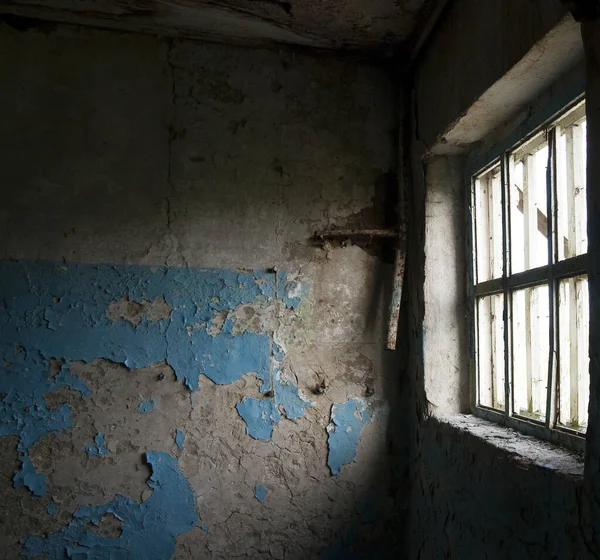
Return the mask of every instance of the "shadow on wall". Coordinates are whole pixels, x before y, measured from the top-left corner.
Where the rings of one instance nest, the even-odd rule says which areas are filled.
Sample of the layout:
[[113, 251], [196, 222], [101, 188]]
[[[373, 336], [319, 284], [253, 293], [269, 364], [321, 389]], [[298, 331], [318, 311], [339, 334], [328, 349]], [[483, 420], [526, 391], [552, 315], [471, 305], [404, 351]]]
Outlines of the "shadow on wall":
[[[357, 247], [322, 250], [306, 243], [314, 230], [356, 214], [371, 204], [376, 182], [394, 166], [388, 139], [392, 123], [390, 85], [384, 69], [356, 61], [180, 42], [164, 43], [152, 39], [60, 26], [50, 34], [0, 30], [1, 73], [10, 78], [0, 93], [13, 117], [1, 121], [0, 147], [5, 159], [0, 226], [3, 243], [0, 279], [1, 330], [0, 431], [3, 512], [0, 547], [15, 558], [23, 547], [28, 555], [118, 554], [144, 546], [144, 559], [251, 556], [257, 558], [370, 557], [380, 542], [396, 543], [390, 460], [400, 460], [402, 435], [395, 425], [398, 358], [383, 351], [388, 265]], [[325, 393], [312, 392], [323, 378], [327, 381]], [[373, 385], [374, 395], [365, 396], [365, 385]]]
[[[313, 478], [310, 490], [324, 491], [330, 505], [303, 499], [303, 506], [331, 518], [323, 536], [308, 525], [314, 539], [311, 549], [332, 530], [335, 540], [320, 553], [323, 558], [366, 558], [375, 551], [380, 558], [398, 553], [398, 521], [390, 488], [402, 457], [394, 410], [399, 410], [394, 377], [386, 374], [383, 386], [391, 409], [378, 399], [355, 397], [331, 406], [327, 463], [333, 478], [322, 472], [323, 451], [316, 449], [318, 427], [304, 426], [305, 414], [315, 405], [302, 395], [289, 373], [284, 347], [277, 342], [298, 316], [305, 288], [282, 273], [241, 273], [223, 270], [4, 261], [0, 263], [0, 290], [5, 321], [1, 326], [2, 356], [0, 435], [18, 437], [19, 466], [11, 477], [12, 453], [7, 453], [3, 470], [15, 488], [26, 487], [39, 501], [7, 487], [1, 492], [5, 505], [25, 499], [35, 524], [9, 528], [24, 530], [23, 551], [28, 558], [47, 553], [52, 559], [76, 552], [105, 555], [127, 552], [137, 558], [170, 558], [175, 551], [178, 535], [188, 535], [199, 526], [208, 546], [214, 529], [210, 521], [216, 509], [209, 496], [223, 497], [223, 482], [247, 486], [256, 500], [246, 513], [267, 505], [271, 511], [253, 511], [263, 521], [275, 513], [284, 527], [302, 512], [286, 512], [277, 496], [285, 486], [295, 501], [287, 470], [305, 469], [293, 483], [306, 485], [305, 475]], [[387, 445], [372, 470], [373, 457], [363, 458], [359, 476], [372, 472], [373, 480], [353, 482], [352, 465], [363, 437], [374, 437], [384, 421], [388, 424]], [[99, 529], [108, 515], [120, 520], [119, 534], [103, 534]], [[381, 358], [385, 371], [397, 371], [399, 354], [389, 353]], [[237, 493], [231, 496], [228, 519], [244, 510]], [[375, 277], [384, 280], [382, 294], [390, 290], [389, 269], [380, 266]], [[98, 502], [97, 492], [113, 499], [91, 507], [83, 504]], [[219, 396], [219, 386], [235, 387], [230, 394]], [[301, 465], [295, 455], [302, 454], [315, 461]], [[234, 395], [240, 400], [228, 410], [223, 409]], [[197, 473], [198, 460], [209, 472]], [[44, 506], [43, 519], [36, 518], [36, 511]], [[42, 526], [48, 537], [35, 536]], [[247, 543], [242, 540], [233, 544], [243, 549]], [[235, 411], [245, 423], [245, 435]], [[296, 427], [297, 441], [289, 441]], [[211, 384], [201, 382], [200, 371]], [[268, 447], [273, 454], [261, 458]], [[231, 466], [234, 459], [243, 472]], [[373, 391], [374, 378], [366, 383]], [[131, 465], [140, 473], [133, 476]]]

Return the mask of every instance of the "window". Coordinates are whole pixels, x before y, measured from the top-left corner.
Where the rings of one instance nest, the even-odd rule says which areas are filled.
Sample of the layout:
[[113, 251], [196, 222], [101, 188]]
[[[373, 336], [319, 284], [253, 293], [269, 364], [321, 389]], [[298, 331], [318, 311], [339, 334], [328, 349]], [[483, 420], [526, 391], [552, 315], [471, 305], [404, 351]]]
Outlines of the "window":
[[581, 102], [565, 112], [542, 130], [537, 131], [472, 177], [473, 258], [476, 389], [474, 394], [476, 411], [486, 417], [552, 440], [564, 442], [581, 440], [586, 430], [589, 395], [588, 338], [589, 314], [587, 270], [586, 137], [585, 103]]

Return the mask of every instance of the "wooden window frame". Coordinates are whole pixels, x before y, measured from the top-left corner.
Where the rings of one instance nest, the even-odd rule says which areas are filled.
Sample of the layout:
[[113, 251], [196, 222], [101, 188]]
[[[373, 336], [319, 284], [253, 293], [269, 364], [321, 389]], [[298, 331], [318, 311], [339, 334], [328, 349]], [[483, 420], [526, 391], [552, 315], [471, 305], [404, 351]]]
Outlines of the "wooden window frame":
[[[580, 452], [585, 450], [585, 433], [558, 424], [558, 397], [557, 393], [559, 356], [558, 337], [558, 281], [588, 274], [588, 253], [558, 260], [557, 243], [557, 170], [556, 131], [559, 126], [567, 126], [580, 116], [584, 96], [580, 95], [545, 121], [521, 132], [512, 144], [489, 150], [489, 157], [480, 158], [478, 167], [471, 166], [467, 174], [469, 185], [468, 218], [469, 292], [471, 343], [471, 399], [473, 414], [543, 440], [554, 442]], [[513, 292], [534, 286], [549, 286], [549, 339], [548, 376], [545, 419], [540, 421], [514, 413], [513, 406], [513, 388], [512, 341], [513, 319], [511, 315]], [[519, 152], [533, 139], [541, 134], [548, 145], [548, 162], [546, 180], [548, 259], [549, 264], [512, 274], [510, 269], [511, 257], [510, 190], [511, 156], [520, 157]], [[503, 294], [504, 356], [504, 411], [479, 404], [479, 378], [477, 364], [478, 323], [475, 308], [481, 297]], [[474, 208], [476, 204], [475, 184], [477, 179], [499, 165], [501, 170], [502, 208], [502, 258], [502, 276], [476, 283], [476, 228]]]

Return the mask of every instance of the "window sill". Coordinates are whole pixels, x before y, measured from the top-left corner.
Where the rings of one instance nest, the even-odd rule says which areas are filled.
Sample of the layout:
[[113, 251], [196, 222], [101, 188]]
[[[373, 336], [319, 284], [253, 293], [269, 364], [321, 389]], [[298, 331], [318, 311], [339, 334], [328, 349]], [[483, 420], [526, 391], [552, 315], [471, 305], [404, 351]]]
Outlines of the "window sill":
[[449, 414], [445, 415], [436, 415], [431, 419], [458, 432], [472, 437], [481, 442], [490, 446], [499, 452], [507, 455], [509, 459], [522, 467], [528, 468], [532, 467], [554, 472], [561, 476], [578, 481], [582, 480], [584, 465], [582, 454], [542, 441], [532, 436], [525, 435], [512, 429], [501, 426], [473, 415], [457, 414]]

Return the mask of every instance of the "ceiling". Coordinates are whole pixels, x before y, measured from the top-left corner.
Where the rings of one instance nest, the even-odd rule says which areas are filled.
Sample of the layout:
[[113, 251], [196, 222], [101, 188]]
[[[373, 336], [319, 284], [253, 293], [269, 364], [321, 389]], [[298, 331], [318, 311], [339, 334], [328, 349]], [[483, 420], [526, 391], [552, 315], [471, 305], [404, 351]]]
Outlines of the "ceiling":
[[0, 0], [0, 13], [27, 17], [176, 36], [222, 40], [226, 39], [246, 43], [288, 43], [320, 48], [368, 52], [390, 52], [397, 45], [407, 41], [432, 2], [431, 0]]

